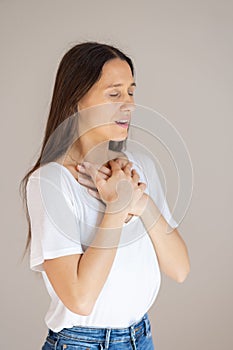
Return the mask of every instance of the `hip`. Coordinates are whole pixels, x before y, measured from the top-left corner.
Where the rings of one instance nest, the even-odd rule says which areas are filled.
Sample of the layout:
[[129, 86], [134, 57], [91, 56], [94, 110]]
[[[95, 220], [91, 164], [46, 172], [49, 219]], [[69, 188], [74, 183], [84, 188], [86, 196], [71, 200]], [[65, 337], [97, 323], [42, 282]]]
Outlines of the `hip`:
[[114, 350], [132, 350], [154, 350], [151, 328], [151, 324], [147, 312], [141, 319], [130, 326], [125, 328], [107, 328], [89, 327], [77, 326], [70, 328], [63, 328], [60, 332], [55, 332], [49, 329], [47, 337], [42, 349], [43, 350], [99, 350], [103, 349]]

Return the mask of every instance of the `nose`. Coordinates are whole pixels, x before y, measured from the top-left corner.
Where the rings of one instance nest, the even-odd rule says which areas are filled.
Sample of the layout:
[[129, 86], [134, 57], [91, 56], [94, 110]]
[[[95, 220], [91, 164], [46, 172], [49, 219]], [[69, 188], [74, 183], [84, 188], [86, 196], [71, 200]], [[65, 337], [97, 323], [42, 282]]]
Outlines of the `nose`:
[[135, 104], [131, 102], [132, 103], [125, 103], [121, 105], [120, 110], [123, 114], [131, 114], [135, 109]]

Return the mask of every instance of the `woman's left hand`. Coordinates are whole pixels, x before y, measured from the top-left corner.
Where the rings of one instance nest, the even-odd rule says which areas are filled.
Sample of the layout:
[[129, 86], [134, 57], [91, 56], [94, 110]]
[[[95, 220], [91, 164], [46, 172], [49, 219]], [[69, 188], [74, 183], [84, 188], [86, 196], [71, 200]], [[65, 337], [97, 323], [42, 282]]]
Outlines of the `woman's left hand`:
[[[76, 178], [79, 183], [84, 186], [87, 187], [89, 193], [94, 197], [100, 200], [101, 200], [97, 189], [93, 181], [91, 176], [88, 172], [88, 170], [85, 166], [85, 161], [82, 165], [78, 165], [77, 167], [78, 175]], [[109, 167], [108, 168], [108, 163], [105, 164], [100, 167], [96, 164], [91, 163], [95, 168], [101, 175], [105, 180], [109, 177], [111, 176], [111, 171]], [[124, 159], [120, 158], [116, 158], [115, 160], [120, 166], [122, 169], [128, 162], [128, 161]]]
[[[94, 197], [99, 200], [101, 200], [97, 189], [93, 181], [91, 176], [88, 173], [88, 169], [85, 168], [85, 163], [84, 161], [83, 165], [79, 165], [77, 166], [78, 176], [76, 178], [79, 183], [84, 186], [87, 187], [89, 193]], [[146, 202], [146, 198], [144, 194], [141, 199], [138, 202], [132, 213], [129, 213], [127, 218], [125, 222], [128, 222], [135, 214], [136, 216], [141, 215]], [[111, 176], [111, 171], [109, 167], [108, 168], [108, 163], [105, 164], [99, 168], [97, 164], [92, 164], [97, 169], [104, 179], [106, 179]], [[115, 160], [120, 166], [122, 169], [128, 162], [128, 160], [121, 158], [116, 158]]]

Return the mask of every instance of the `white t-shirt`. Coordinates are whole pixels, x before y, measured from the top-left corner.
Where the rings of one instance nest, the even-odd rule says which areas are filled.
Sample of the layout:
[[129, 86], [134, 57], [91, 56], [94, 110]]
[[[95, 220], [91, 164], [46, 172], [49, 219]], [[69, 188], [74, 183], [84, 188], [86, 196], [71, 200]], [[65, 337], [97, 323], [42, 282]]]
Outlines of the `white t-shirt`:
[[[96, 228], [101, 222], [104, 210], [104, 204], [89, 194], [84, 186], [80, 185], [67, 168], [56, 162], [51, 162], [42, 166], [31, 174], [27, 186], [27, 198], [32, 234], [30, 256], [30, 269], [41, 272], [48, 292], [51, 298], [50, 306], [45, 318], [46, 325], [55, 332], [75, 326], [98, 327], [110, 327], [114, 328], [127, 327], [138, 320], [150, 309], [159, 291], [161, 280], [161, 276], [156, 253], [151, 240], [140, 218], [135, 216], [127, 223], [123, 225], [121, 236], [114, 261], [107, 279], [98, 297], [90, 315], [84, 316], [72, 312], [64, 305], [55, 292], [43, 268], [43, 260], [73, 254], [83, 254], [95, 236]], [[147, 183], [146, 193], [150, 195], [171, 227], [178, 227], [176, 221], [172, 218], [154, 162], [148, 155], [124, 151], [128, 158], [134, 163], [134, 167], [140, 175], [140, 181]]]

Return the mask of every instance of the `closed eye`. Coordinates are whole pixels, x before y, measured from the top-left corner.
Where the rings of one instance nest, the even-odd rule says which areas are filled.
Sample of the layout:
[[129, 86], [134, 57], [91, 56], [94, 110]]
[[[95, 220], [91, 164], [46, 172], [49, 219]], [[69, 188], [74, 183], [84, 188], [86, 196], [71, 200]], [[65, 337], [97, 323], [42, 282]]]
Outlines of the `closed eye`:
[[[115, 94], [110, 94], [108, 95], [112, 97], [116, 97], [120, 94], [117, 93]], [[135, 94], [132, 92], [127, 93], [131, 96], [132, 96]]]

